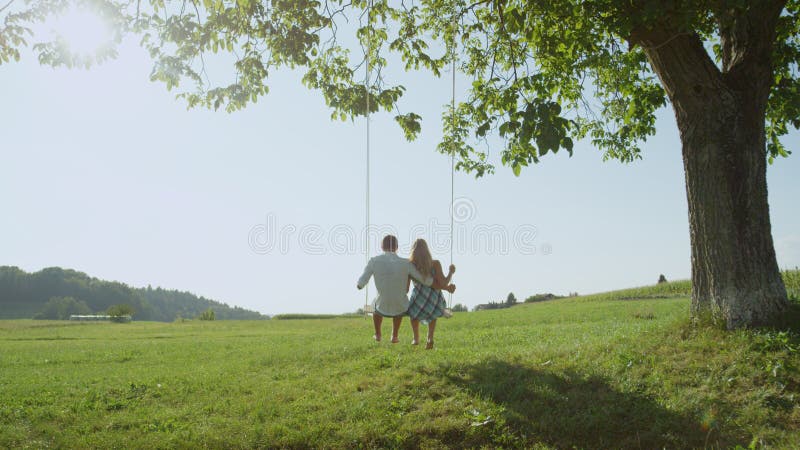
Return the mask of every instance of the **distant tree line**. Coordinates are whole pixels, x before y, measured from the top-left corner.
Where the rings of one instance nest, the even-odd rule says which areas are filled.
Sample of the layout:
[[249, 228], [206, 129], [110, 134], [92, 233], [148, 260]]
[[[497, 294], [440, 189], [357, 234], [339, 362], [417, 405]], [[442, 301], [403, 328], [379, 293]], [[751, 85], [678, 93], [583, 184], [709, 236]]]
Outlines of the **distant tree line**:
[[40, 311], [33, 315], [33, 319], [68, 320], [71, 315], [89, 315], [93, 313], [91, 309], [85, 302], [77, 300], [71, 297], [51, 297], [44, 305]]
[[524, 303], [533, 303], [564, 298], [563, 296], [559, 296], [551, 293], [545, 293], [541, 294], [536, 294], [529, 297], [525, 299]]
[[[508, 308], [518, 304], [518, 301], [516, 297], [513, 293], [509, 293], [505, 301], [493, 301], [475, 306], [474, 311], [484, 310], [488, 310]], [[566, 297], [549, 293], [541, 293], [539, 294], [535, 294], [528, 297], [524, 300], [524, 303], [533, 303], [564, 298]], [[571, 292], [568, 297], [574, 297], [579, 296], [577, 292]]]
[[212, 300], [186, 292], [149, 287], [143, 288], [133, 288], [123, 283], [100, 280], [77, 271], [56, 267], [44, 269], [38, 272], [28, 273], [16, 267], [0, 266], [0, 319], [38, 318], [47, 319], [66, 319], [71, 314], [104, 314], [114, 305], [125, 305], [134, 311], [135, 319], [168, 322], [180, 318], [196, 318], [211, 309], [216, 320], [254, 320], [268, 318], [259, 313]]

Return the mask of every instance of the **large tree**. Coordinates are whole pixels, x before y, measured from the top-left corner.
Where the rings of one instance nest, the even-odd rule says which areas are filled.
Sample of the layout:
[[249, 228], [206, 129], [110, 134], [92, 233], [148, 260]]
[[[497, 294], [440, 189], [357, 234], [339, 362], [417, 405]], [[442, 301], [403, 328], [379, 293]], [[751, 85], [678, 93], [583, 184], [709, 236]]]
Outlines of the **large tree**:
[[[143, 43], [156, 61], [150, 78], [165, 82], [167, 87], [192, 86], [178, 94], [191, 105], [236, 110], [266, 94], [269, 71], [284, 66], [304, 69], [303, 83], [321, 92], [336, 118], [348, 119], [380, 110], [393, 111], [406, 107], [401, 100], [405, 88], [385, 81], [391, 64], [440, 76], [453, 61], [471, 83], [467, 98], [442, 114], [444, 138], [438, 150], [458, 157], [458, 168], [481, 176], [495, 169], [477, 141], [496, 134], [504, 141], [501, 161], [519, 175], [522, 168], [562, 149], [571, 154], [575, 139], [588, 139], [609, 158], [628, 162], [640, 158], [642, 142], [655, 133], [655, 111], [669, 103], [675, 113], [682, 143], [692, 251], [692, 312], [695, 317], [708, 316], [730, 328], [771, 323], [788, 305], [776, 260], [767, 201], [766, 167], [775, 157], [789, 154], [778, 139], [800, 124], [800, 86], [797, 75], [800, 50], [798, 13], [800, 0], [547, 0], [429, 0], [407, 1], [367, 0], [189, 0], [168, 2], [157, 0], [127, 4], [91, 0], [143, 35]], [[230, 54], [234, 74], [229, 84], [211, 85], [205, 73], [206, 56], [212, 53]], [[420, 132], [422, 117], [406, 109], [395, 116], [410, 140]], [[45, 63], [74, 64], [76, 58], [59, 56], [58, 46], [42, 45]], [[0, 56], [9, 55], [8, 42], [0, 28]]]

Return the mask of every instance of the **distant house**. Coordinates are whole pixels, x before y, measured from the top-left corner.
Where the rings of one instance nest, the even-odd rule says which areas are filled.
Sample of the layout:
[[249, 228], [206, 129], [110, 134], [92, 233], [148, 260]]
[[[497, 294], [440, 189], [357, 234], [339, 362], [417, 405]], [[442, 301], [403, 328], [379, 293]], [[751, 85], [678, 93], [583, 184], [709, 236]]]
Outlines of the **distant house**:
[[115, 316], [107, 315], [71, 315], [69, 321], [104, 321], [125, 322], [123, 323], [131, 322], [132, 318], [130, 315]]

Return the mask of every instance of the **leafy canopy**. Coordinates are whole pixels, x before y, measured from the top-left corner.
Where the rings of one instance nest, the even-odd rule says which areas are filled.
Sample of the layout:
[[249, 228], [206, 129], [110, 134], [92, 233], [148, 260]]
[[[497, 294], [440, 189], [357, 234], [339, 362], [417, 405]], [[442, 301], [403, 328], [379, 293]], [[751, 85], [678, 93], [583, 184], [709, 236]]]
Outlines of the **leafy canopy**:
[[[270, 72], [285, 67], [303, 70], [303, 84], [321, 92], [335, 119], [346, 120], [381, 110], [392, 112], [409, 140], [420, 134], [422, 117], [412, 111], [401, 111], [404, 86], [387, 82], [384, 76], [391, 64], [401, 64], [405, 70], [425, 70], [438, 77], [446, 73], [452, 63], [471, 81], [467, 97], [442, 113], [444, 137], [438, 150], [458, 157], [457, 167], [480, 176], [495, 169], [477, 143], [492, 135], [499, 135], [505, 144], [500, 159], [516, 173], [545, 155], [563, 150], [572, 153], [574, 140], [587, 138], [609, 158], [629, 162], [641, 157], [641, 143], [655, 133], [655, 112], [670, 101], [635, 37], [637, 30], [660, 30], [672, 36], [691, 35], [703, 43], [721, 71], [730, 70], [723, 62], [725, 38], [762, 3], [742, 0], [550, 0], [545, 2], [524, 0], [429, 0], [407, 1], [369, 0], [219, 0], [114, 2], [106, 0], [83, 0], [125, 30], [138, 32], [155, 62], [150, 79], [162, 81], [190, 106], [236, 111], [269, 92], [267, 82]], [[766, 113], [768, 154], [771, 158], [788, 155], [779, 138], [800, 125], [800, 85], [797, 74], [800, 51], [798, 12], [800, 0], [780, 1], [784, 8], [777, 27], [773, 58], [774, 80]], [[51, 8], [63, 8], [64, 0], [28, 0], [22, 16], [6, 13], [5, 28], [0, 28], [0, 63], [19, 56], [17, 48], [27, 44], [25, 24], [42, 19]], [[205, 72], [207, 57], [229, 60], [234, 76], [229, 84], [213, 85]], [[51, 43], [37, 45], [41, 61], [54, 65], [74, 65], [83, 62], [64, 55], [65, 50]], [[364, 83], [368, 65], [370, 82]]]

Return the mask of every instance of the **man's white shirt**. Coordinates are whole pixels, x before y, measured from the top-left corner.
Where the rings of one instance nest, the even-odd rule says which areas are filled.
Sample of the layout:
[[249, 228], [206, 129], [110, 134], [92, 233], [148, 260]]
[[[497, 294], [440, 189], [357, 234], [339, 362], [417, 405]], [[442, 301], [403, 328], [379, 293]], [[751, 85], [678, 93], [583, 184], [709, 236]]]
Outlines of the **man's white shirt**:
[[370, 277], [374, 276], [378, 294], [373, 303], [375, 310], [383, 316], [394, 316], [403, 314], [408, 310], [407, 280], [409, 276], [428, 286], [432, 285], [433, 277], [429, 275], [423, 276], [409, 260], [401, 257], [393, 252], [386, 252], [370, 259], [358, 281], [357, 287], [361, 290], [369, 281]]

